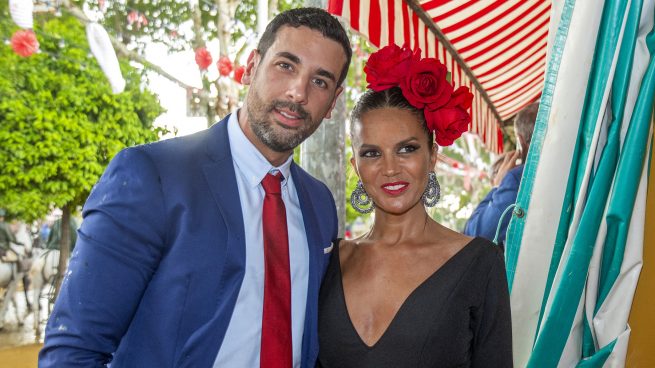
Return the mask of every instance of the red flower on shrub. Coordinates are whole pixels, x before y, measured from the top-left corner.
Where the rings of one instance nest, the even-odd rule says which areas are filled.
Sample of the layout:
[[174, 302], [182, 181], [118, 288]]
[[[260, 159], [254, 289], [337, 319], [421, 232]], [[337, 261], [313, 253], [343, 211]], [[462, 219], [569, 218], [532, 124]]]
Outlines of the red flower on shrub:
[[227, 76], [231, 73], [233, 69], [233, 65], [230, 59], [226, 56], [222, 56], [218, 59], [217, 66], [217, 67], [221, 76]]
[[202, 47], [195, 50], [195, 61], [198, 66], [201, 70], [206, 70], [208, 67], [212, 62], [212, 57], [210, 53], [205, 47]]
[[22, 57], [27, 57], [33, 54], [38, 51], [39, 47], [39, 43], [33, 31], [29, 30], [18, 30], [12, 35], [11, 40], [11, 46], [14, 52]]
[[237, 83], [242, 84], [242, 81], [243, 75], [245, 71], [245, 67], [243, 66], [238, 66], [234, 71], [234, 79]]

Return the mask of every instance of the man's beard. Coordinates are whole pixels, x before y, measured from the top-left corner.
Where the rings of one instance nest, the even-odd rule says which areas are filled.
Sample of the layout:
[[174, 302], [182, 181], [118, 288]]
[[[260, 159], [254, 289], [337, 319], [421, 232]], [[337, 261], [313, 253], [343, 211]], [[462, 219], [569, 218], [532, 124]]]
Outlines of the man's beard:
[[[248, 119], [251, 128], [255, 135], [270, 149], [277, 152], [287, 152], [294, 149], [314, 132], [322, 120], [316, 121], [312, 121], [310, 114], [306, 112], [302, 106], [294, 103], [275, 100], [265, 106], [254, 90], [248, 97], [248, 105], [247, 109]], [[294, 113], [299, 115], [303, 122], [298, 129], [287, 129], [280, 127], [276, 129], [271, 121], [267, 119], [267, 115], [276, 109], [286, 109]]]

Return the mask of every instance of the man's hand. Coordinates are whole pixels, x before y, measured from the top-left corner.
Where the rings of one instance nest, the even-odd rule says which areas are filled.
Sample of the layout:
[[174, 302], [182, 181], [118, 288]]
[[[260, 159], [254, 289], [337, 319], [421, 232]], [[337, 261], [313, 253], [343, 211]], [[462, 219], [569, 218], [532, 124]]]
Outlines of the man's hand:
[[512, 169], [517, 166], [517, 161], [520, 157], [520, 151], [509, 151], [504, 157], [503, 161], [500, 166], [496, 174], [493, 179], [493, 186], [498, 187], [508, 172]]

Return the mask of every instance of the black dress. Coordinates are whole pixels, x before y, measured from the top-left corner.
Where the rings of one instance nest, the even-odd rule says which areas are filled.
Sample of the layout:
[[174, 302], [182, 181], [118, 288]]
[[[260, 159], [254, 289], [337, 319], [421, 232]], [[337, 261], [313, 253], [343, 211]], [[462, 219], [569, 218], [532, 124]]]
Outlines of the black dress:
[[381, 338], [371, 347], [366, 345], [355, 330], [347, 311], [341, 277], [338, 246], [334, 247], [332, 257], [321, 288], [319, 307], [319, 368], [408, 367], [512, 367], [511, 338], [511, 322], [508, 290], [502, 253], [495, 244], [477, 237], [456, 254], [411, 293], [402, 305]]

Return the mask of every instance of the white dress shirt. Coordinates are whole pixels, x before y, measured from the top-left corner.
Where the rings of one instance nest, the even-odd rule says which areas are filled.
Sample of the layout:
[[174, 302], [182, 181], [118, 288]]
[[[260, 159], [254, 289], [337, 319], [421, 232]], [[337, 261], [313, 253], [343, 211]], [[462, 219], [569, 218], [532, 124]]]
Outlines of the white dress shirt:
[[263, 309], [264, 287], [264, 258], [262, 218], [264, 191], [261, 182], [267, 173], [281, 172], [284, 178], [281, 185], [281, 193], [286, 209], [289, 244], [291, 287], [291, 315], [293, 350], [293, 367], [300, 367], [308, 283], [309, 252], [302, 214], [296, 189], [290, 171], [293, 156], [279, 167], [273, 167], [248, 139], [240, 128], [236, 112], [228, 118], [228, 134], [238, 188], [244, 223], [246, 252], [245, 273], [233, 313], [222, 344], [215, 360], [214, 367], [251, 367], [256, 368], [260, 366], [261, 331]]

